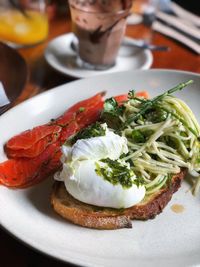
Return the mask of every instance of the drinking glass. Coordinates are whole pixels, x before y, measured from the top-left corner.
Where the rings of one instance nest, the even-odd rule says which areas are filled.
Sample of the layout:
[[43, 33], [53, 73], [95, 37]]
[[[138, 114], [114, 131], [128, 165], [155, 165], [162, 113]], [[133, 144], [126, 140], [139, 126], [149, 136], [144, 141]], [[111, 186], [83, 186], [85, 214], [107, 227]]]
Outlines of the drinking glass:
[[48, 20], [46, 12], [46, 5], [45, 0], [0, 0], [0, 40], [14, 47], [28, 46], [33, 45], [40, 43], [46, 39], [48, 34]]
[[90, 69], [103, 70], [112, 67], [115, 63], [119, 48], [125, 32], [126, 24], [126, 18], [128, 17], [132, 3], [132, 1], [128, 0], [121, 1], [117, 0], [78, 0], [71, 0], [69, 1], [72, 20], [72, 29], [78, 39], [78, 61], [82, 66]]

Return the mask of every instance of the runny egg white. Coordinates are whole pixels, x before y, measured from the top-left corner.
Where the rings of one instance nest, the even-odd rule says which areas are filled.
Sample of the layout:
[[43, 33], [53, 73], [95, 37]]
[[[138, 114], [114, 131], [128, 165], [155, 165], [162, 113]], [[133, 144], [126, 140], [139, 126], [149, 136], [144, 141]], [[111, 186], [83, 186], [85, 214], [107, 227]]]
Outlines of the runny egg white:
[[125, 137], [121, 137], [118, 135], [110, 131], [109, 131], [106, 126], [106, 135], [104, 136], [95, 137], [86, 139], [82, 139], [78, 140], [77, 141], [73, 146], [72, 148], [65, 146], [63, 146], [63, 151], [64, 157], [65, 157], [69, 160], [74, 161], [79, 160], [98, 160], [103, 159], [108, 157], [113, 160], [115, 160], [119, 158], [121, 154], [128, 154], [127, 140]]
[[[106, 129], [106, 135], [104, 136], [78, 140], [72, 147], [63, 146], [63, 155], [62, 159], [63, 163], [63, 170], [55, 175], [55, 179], [64, 182], [67, 191], [75, 198], [85, 203], [103, 207], [120, 208], [128, 208], [140, 202], [145, 197], [145, 187], [142, 185], [138, 186], [133, 183], [131, 187], [125, 188], [119, 183], [115, 185], [105, 179], [96, 172], [97, 164], [103, 166], [107, 164], [100, 161], [102, 159], [109, 158], [113, 160], [118, 160], [121, 154], [125, 154], [128, 153], [127, 141], [126, 138], [120, 136]], [[136, 177], [132, 177], [133, 181]]]

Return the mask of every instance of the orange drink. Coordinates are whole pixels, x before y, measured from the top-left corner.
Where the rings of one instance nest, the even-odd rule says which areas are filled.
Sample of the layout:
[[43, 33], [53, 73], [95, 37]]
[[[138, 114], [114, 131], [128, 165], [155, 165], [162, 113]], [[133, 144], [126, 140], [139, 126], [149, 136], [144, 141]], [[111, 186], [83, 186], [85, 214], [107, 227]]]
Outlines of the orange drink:
[[2, 40], [16, 44], [21, 45], [27, 45], [36, 44], [46, 39], [48, 32], [48, 19], [46, 14], [36, 10], [27, 10], [23, 13], [17, 10], [11, 9], [0, 13], [0, 40]]

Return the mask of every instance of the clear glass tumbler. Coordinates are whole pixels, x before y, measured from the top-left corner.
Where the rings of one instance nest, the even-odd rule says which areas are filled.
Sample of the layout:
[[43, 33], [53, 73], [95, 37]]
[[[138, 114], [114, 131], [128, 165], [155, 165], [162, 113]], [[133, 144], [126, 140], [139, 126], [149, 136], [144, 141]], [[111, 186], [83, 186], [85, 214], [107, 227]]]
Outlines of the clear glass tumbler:
[[40, 43], [46, 39], [48, 34], [48, 20], [46, 12], [46, 5], [45, 0], [0, 0], [0, 40], [15, 47], [34, 45]]
[[73, 0], [69, 0], [72, 20], [72, 29], [78, 39], [78, 55], [84, 67], [92, 69], [103, 70], [112, 67], [115, 63], [119, 48], [125, 31], [126, 25], [126, 18], [128, 17], [132, 3], [132, 1], [128, 0], [121, 1], [115, 0], [92, 0], [94, 1], [88, 0], [79, 0], [81, 1]]

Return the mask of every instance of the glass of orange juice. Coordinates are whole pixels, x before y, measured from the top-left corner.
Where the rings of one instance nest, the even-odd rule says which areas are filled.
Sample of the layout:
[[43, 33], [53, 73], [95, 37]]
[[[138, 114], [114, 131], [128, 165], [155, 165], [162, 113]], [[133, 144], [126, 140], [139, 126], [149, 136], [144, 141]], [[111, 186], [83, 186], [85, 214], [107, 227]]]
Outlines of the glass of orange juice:
[[9, 44], [15, 47], [19, 47], [35, 45], [40, 43], [46, 39], [48, 34], [48, 20], [46, 12], [46, 7], [45, 0], [0, 0], [0, 40]]

